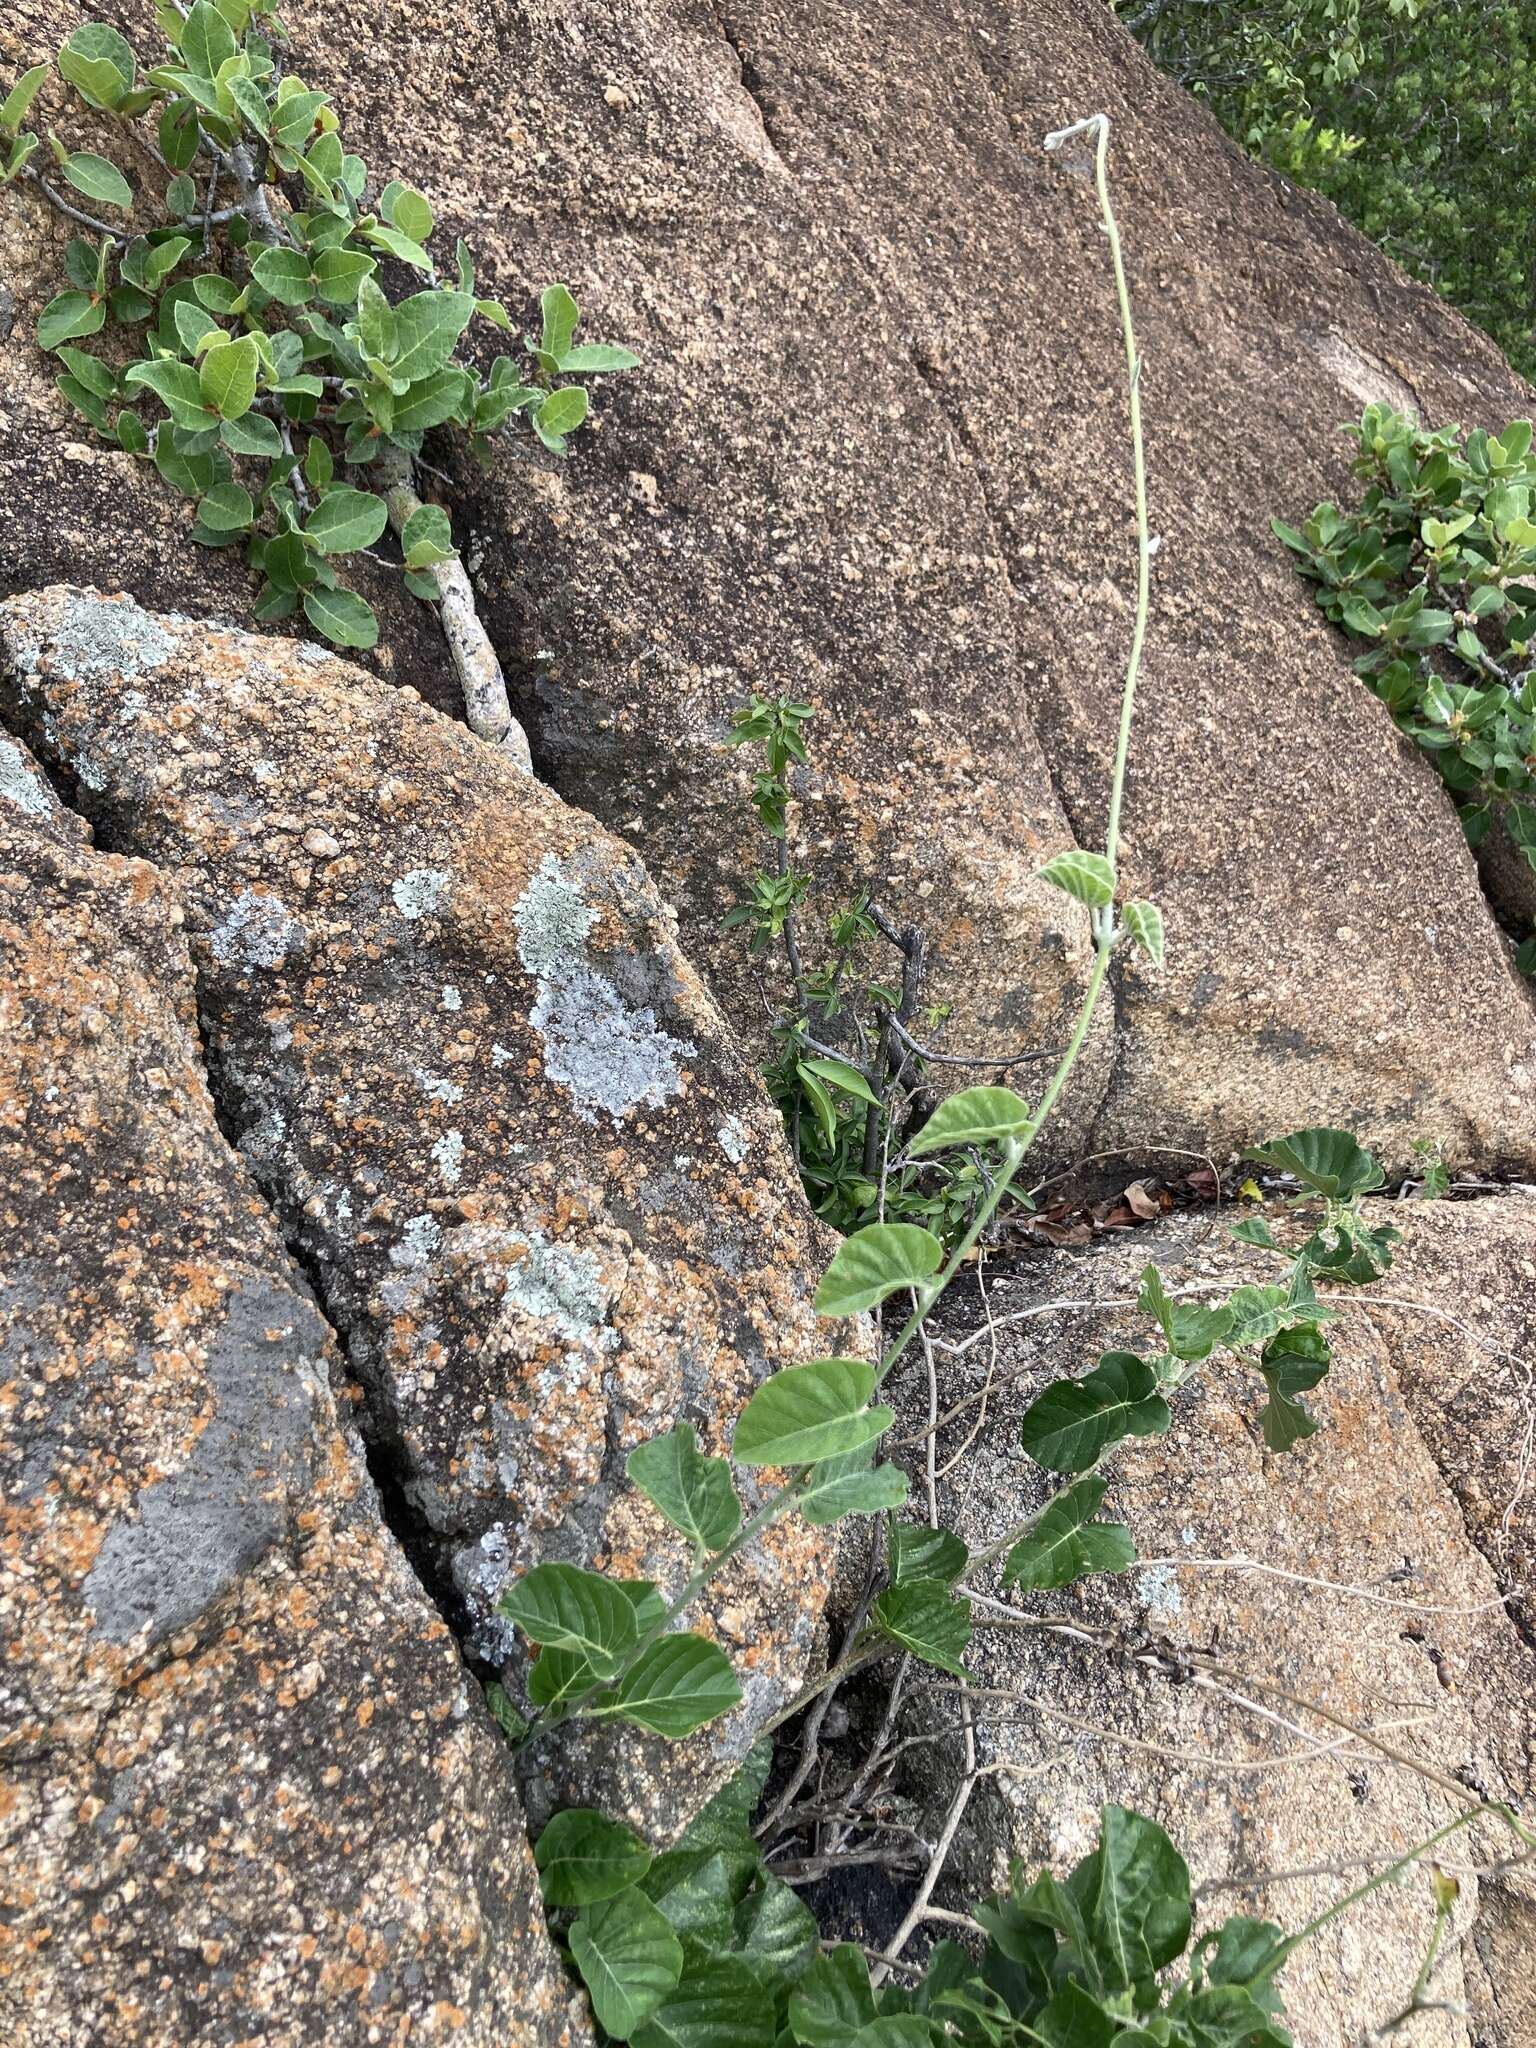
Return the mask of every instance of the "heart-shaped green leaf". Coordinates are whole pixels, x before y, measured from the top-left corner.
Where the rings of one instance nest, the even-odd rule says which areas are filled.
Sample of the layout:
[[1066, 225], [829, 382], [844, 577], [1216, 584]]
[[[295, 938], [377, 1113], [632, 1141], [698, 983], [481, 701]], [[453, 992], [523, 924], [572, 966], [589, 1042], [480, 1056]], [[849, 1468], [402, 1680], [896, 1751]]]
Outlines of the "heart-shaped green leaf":
[[1053, 1382], [1027, 1409], [1020, 1425], [1024, 1451], [1048, 1469], [1068, 1473], [1085, 1472], [1110, 1447], [1127, 1436], [1159, 1435], [1167, 1431], [1172, 1418], [1167, 1403], [1158, 1392], [1158, 1377], [1145, 1360], [1126, 1352], [1105, 1353], [1096, 1369], [1080, 1379]]
[[666, 1918], [638, 1889], [630, 1888], [599, 1904], [584, 1909], [570, 1929], [570, 1953], [587, 1988], [600, 2025], [615, 2039], [625, 2042], [673, 1989], [682, 1974], [683, 1949]]
[[695, 1633], [664, 1635], [646, 1649], [611, 1694], [611, 1709], [630, 1721], [668, 1739], [679, 1740], [738, 1705], [743, 1693], [726, 1654], [718, 1645]]
[[845, 1240], [833, 1258], [817, 1290], [814, 1307], [824, 1317], [847, 1316], [877, 1305], [896, 1291], [920, 1285], [937, 1271], [943, 1259], [943, 1248], [938, 1238], [919, 1225], [878, 1223], [864, 1227]]
[[639, 1634], [635, 1604], [619, 1584], [598, 1573], [565, 1562], [555, 1561], [538, 1564], [511, 1585], [502, 1595], [497, 1612], [515, 1623], [532, 1642], [548, 1648], [576, 1651], [599, 1669], [614, 1662], [634, 1646]]
[[952, 1596], [943, 1584], [927, 1578], [888, 1588], [877, 1600], [871, 1614], [872, 1627], [925, 1661], [962, 1677], [966, 1674], [961, 1660], [971, 1633], [970, 1600]]
[[1103, 855], [1075, 850], [1064, 851], [1046, 863], [1039, 871], [1039, 878], [1066, 892], [1089, 908], [1102, 908], [1113, 900], [1115, 885], [1115, 870]]
[[1029, 1592], [1060, 1588], [1092, 1572], [1122, 1572], [1135, 1561], [1136, 1550], [1128, 1531], [1121, 1525], [1094, 1521], [1108, 1483], [1096, 1474], [1078, 1481], [1047, 1506], [1024, 1537], [1008, 1552], [1003, 1571], [1004, 1582]]
[[1309, 1127], [1249, 1150], [1243, 1156], [1290, 1175], [1327, 1198], [1343, 1200], [1381, 1188], [1386, 1175], [1377, 1161], [1348, 1132], [1330, 1127]]
[[784, 1369], [758, 1387], [737, 1420], [732, 1447], [738, 1462], [753, 1466], [790, 1466], [808, 1464], [856, 1450], [880, 1437], [894, 1420], [890, 1408], [867, 1406], [874, 1389], [875, 1369], [867, 1361], [835, 1356]]
[[640, 1444], [629, 1456], [626, 1467], [628, 1477], [677, 1530], [702, 1552], [717, 1551], [728, 1543], [740, 1525], [742, 1511], [732, 1485], [728, 1461], [699, 1453], [692, 1426], [682, 1422], [667, 1434]]

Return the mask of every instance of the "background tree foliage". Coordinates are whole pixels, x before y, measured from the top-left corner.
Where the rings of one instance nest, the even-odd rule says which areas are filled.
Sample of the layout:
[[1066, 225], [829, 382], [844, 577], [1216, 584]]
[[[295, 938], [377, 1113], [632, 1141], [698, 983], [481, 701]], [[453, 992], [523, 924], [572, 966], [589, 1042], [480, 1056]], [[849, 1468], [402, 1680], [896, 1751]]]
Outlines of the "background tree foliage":
[[1536, 11], [1527, 0], [1195, 0], [1110, 0], [1116, 12], [1163, 69], [1208, 102], [1229, 133], [1257, 156], [1326, 196], [1408, 270], [1432, 284], [1497, 341], [1524, 375], [1536, 376], [1536, 232], [1529, 196], [1536, 176]]

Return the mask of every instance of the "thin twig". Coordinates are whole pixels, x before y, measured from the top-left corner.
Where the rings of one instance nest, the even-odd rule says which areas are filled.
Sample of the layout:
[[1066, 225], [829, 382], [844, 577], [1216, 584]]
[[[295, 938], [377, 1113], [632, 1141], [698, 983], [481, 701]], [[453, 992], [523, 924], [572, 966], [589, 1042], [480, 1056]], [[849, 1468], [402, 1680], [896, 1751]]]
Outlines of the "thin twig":
[[117, 247], [125, 246], [129, 238], [106, 223], [80, 209], [67, 200], [30, 164], [20, 170], [19, 176], [34, 185], [49, 204], [64, 217], [107, 238]]

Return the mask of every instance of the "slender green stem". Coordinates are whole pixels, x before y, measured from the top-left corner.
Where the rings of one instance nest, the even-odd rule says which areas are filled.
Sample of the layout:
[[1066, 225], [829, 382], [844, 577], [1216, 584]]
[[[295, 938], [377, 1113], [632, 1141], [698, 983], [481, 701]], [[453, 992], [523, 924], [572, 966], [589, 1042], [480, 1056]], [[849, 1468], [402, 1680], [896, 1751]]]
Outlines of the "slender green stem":
[[[1051, 1115], [1086, 1043], [1118, 938], [1111, 905], [1094, 920], [1094, 962], [1070, 1037], [1025, 1130], [1005, 1142], [1000, 1170], [969, 1225], [938, 1274], [915, 1289], [912, 1311], [881, 1360], [875, 1383], [877, 1387], [888, 1377], [1012, 1188], [1022, 1162]], [[1139, 563], [1137, 611], [1122, 691], [1116, 749], [1110, 784], [1107, 854], [1112, 866], [1117, 846], [1136, 690], [1148, 618], [1151, 556], [1139, 390], [1139, 367], [1120, 243], [1107, 189], [1108, 118], [1099, 114], [1047, 142], [1048, 149], [1074, 134], [1093, 132], [1097, 141], [1097, 182], [1100, 206], [1109, 240], [1129, 374], [1130, 422], [1135, 470]], [[801, 1467], [743, 1525], [728, 1545], [696, 1566], [662, 1618], [644, 1633], [616, 1672], [567, 1704], [562, 1714], [546, 1716], [544, 1725], [578, 1711], [583, 1699], [619, 1683], [641, 1655], [736, 1556], [805, 1493], [814, 1467]], [[781, 1712], [773, 1725], [790, 1718], [833, 1679], [828, 1673]]]
[[1383, 1887], [1442, 1841], [1484, 1816], [1486, 1810], [1479, 1806], [1465, 1810], [1280, 1943], [1274, 1967], [1278, 1968], [1295, 1950], [1357, 1903]]
[[1127, 365], [1138, 546], [1138, 590], [1132, 642], [1122, 700], [1114, 772], [1112, 777], [1105, 852], [1112, 868], [1117, 864], [1121, 814], [1134, 699], [1148, 625], [1153, 544], [1150, 530], [1140, 396], [1141, 361], [1136, 348], [1131, 303], [1124, 264], [1122, 246], [1108, 188], [1107, 167], [1110, 127], [1107, 115], [1092, 116], [1097, 132], [1095, 159], [1096, 187], [1111, 255]]
[[[1136, 514], [1138, 534], [1138, 598], [1133, 634], [1122, 690], [1116, 750], [1111, 777], [1107, 853], [1112, 866], [1116, 853], [1136, 690], [1148, 620], [1152, 545], [1149, 527], [1139, 386], [1139, 365], [1120, 241], [1107, 187], [1108, 118], [1098, 114], [1079, 127], [1047, 140], [1048, 149], [1075, 132], [1095, 132], [1098, 195], [1112, 257], [1129, 377], [1130, 425], [1136, 483]], [[913, 1309], [882, 1359], [876, 1379], [877, 1387], [889, 1376], [1010, 1190], [1026, 1155], [1049, 1118], [1081, 1054], [1100, 999], [1116, 938], [1112, 907], [1094, 922], [1094, 965], [1069, 1039], [1025, 1130], [1004, 1145], [1002, 1168], [967, 1230], [938, 1274], [915, 1290]], [[824, 1687], [825, 1677], [782, 1711], [776, 1720], [787, 1720]], [[791, 1488], [804, 1483], [804, 1471], [790, 1482]]]

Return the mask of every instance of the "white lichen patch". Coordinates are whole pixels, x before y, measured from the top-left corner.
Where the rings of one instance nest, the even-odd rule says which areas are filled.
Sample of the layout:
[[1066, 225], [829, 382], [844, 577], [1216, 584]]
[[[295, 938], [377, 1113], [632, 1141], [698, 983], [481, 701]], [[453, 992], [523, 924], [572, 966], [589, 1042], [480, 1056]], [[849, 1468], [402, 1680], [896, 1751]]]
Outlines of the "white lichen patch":
[[31, 770], [19, 747], [9, 739], [0, 738], [0, 796], [6, 799], [27, 815], [49, 816], [55, 807], [44, 784]]
[[450, 1188], [457, 1188], [461, 1177], [465, 1142], [462, 1132], [451, 1129], [432, 1146], [431, 1155], [438, 1172], [445, 1185]]
[[[682, 1088], [679, 1062], [695, 1053], [693, 1044], [673, 1038], [658, 1026], [653, 1009], [631, 1004], [609, 978], [598, 972], [587, 956], [586, 942], [598, 914], [583, 898], [579, 882], [567, 874], [553, 854], [547, 854], [514, 910], [522, 965], [536, 980], [536, 999], [529, 1018], [544, 1040], [544, 1068], [550, 1079], [571, 1092], [578, 1115], [589, 1122], [597, 1110], [616, 1120], [641, 1104], [659, 1106]], [[498, 1046], [492, 1060], [501, 1065]]]
[[521, 1263], [507, 1269], [503, 1301], [545, 1324], [569, 1343], [590, 1350], [610, 1351], [618, 1345], [618, 1333], [606, 1325], [610, 1302], [600, 1261], [593, 1253], [552, 1241], [536, 1230], [528, 1229], [520, 1235], [526, 1253]]
[[391, 1248], [389, 1255], [391, 1263], [397, 1267], [409, 1271], [418, 1270], [426, 1265], [433, 1253], [441, 1243], [442, 1228], [430, 1214], [420, 1214], [408, 1220], [403, 1229], [400, 1242]]
[[734, 1164], [740, 1164], [745, 1158], [750, 1147], [749, 1133], [739, 1118], [731, 1117], [716, 1132], [717, 1142], [727, 1158]]
[[439, 1077], [418, 1069], [415, 1076], [418, 1084], [428, 1099], [451, 1107], [463, 1100], [464, 1087], [445, 1077]]
[[459, 1012], [462, 1007], [462, 997], [459, 989], [453, 985], [445, 985], [441, 992], [441, 1003], [443, 1008], [451, 1012]]
[[238, 894], [226, 915], [210, 934], [210, 946], [215, 958], [224, 964], [276, 970], [303, 941], [303, 928], [276, 896], [245, 889]]
[[512, 1061], [515, 1057], [513, 1051], [498, 1042], [493, 1042], [491, 1053], [492, 1066], [498, 1070]]
[[1183, 1605], [1173, 1568], [1165, 1563], [1147, 1567], [1138, 1573], [1135, 1583], [1136, 1595], [1151, 1614], [1166, 1618], [1181, 1614]]
[[396, 879], [391, 888], [391, 894], [397, 908], [403, 916], [412, 921], [436, 914], [444, 901], [452, 878], [448, 871], [424, 868], [414, 869]]

